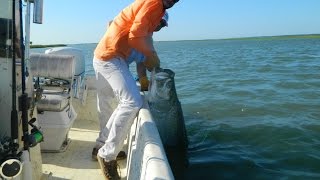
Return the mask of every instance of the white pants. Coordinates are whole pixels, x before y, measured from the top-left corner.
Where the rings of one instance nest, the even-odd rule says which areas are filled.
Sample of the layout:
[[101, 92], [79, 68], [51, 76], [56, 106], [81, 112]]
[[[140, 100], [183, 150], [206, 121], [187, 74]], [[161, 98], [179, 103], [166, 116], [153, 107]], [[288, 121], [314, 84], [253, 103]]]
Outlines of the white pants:
[[97, 104], [98, 116], [100, 124], [100, 130], [98, 138], [96, 140], [96, 145], [95, 147], [99, 149], [100, 148], [104, 145], [108, 135], [103, 133], [109, 133], [104, 131], [104, 130], [111, 115], [117, 106], [118, 102], [117, 98], [115, 96], [111, 87], [108, 83], [100, 83], [105, 81], [104, 77], [99, 73], [96, 72], [96, 78], [97, 98]]
[[[104, 145], [99, 150], [98, 155], [108, 161], [115, 160], [117, 155], [123, 146], [123, 143], [137, 113], [143, 104], [143, 101], [136, 83], [131, 74], [125, 61], [120, 58], [114, 58], [107, 61], [103, 61], [95, 59], [93, 61], [93, 66], [96, 74], [97, 84], [98, 110], [99, 114], [100, 126], [105, 125], [99, 135], [100, 142], [101, 141], [105, 140]], [[108, 84], [112, 88], [113, 92], [119, 103], [111, 115], [111, 117], [109, 112], [110, 110], [108, 99], [112, 98], [108, 92], [103, 92], [104, 88], [108, 88]]]

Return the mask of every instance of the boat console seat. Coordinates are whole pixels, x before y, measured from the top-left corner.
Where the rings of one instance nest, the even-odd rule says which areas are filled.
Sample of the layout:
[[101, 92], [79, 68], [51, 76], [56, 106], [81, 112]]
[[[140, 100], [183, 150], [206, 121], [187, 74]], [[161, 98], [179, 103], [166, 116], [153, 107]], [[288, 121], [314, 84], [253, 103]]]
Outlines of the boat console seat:
[[42, 92], [43, 90], [40, 100], [38, 100], [37, 105], [38, 111], [58, 111], [58, 112], [62, 111], [70, 104], [70, 100], [72, 96], [72, 84], [74, 76], [74, 56], [67, 55], [45, 54], [35, 53], [30, 55], [31, 72], [34, 77], [39, 77], [44, 78], [41, 86]]

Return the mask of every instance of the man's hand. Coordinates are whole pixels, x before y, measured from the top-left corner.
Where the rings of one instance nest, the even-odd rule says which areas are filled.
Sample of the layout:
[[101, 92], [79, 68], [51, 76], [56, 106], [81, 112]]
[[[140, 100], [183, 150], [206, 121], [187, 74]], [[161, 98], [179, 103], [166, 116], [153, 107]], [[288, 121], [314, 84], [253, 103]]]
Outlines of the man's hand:
[[160, 67], [160, 61], [159, 57], [158, 57], [156, 52], [154, 52], [151, 56], [147, 56], [145, 61], [144, 62], [145, 67], [149, 70], [147, 71], [152, 71], [153, 67], [154, 68]]
[[141, 91], [148, 91], [149, 81], [147, 77], [145, 76], [141, 76], [143, 77], [139, 77], [140, 87]]

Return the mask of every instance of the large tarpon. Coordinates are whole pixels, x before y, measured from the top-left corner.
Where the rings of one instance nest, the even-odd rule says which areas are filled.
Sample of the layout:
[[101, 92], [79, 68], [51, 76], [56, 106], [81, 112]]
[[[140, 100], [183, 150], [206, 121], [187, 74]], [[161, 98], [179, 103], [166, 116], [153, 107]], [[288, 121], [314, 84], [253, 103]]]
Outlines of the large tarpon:
[[169, 162], [173, 170], [176, 179], [181, 179], [183, 174], [183, 170], [188, 161], [186, 157], [188, 142], [183, 113], [180, 102], [177, 95], [175, 85], [174, 79], [175, 73], [169, 69], [165, 69], [157, 68], [151, 72], [150, 84], [149, 86], [148, 101], [151, 113], [156, 124], [162, 141], [168, 157]]

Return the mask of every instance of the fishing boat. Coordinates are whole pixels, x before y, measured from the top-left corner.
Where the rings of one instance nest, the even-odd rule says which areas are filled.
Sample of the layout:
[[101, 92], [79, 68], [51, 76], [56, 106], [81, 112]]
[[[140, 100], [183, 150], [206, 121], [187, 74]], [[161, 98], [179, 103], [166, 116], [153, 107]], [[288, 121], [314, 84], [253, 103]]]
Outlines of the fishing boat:
[[[23, 5], [21, 0], [0, 0], [0, 74], [1, 78], [0, 103], [1, 108], [0, 137], [0, 179], [42, 180], [49, 179], [104, 179], [97, 161], [92, 160], [91, 152], [99, 133], [99, 123], [96, 106], [97, 102], [96, 98], [95, 77], [86, 75], [85, 71], [85, 59], [81, 50], [71, 47], [61, 47], [48, 49], [43, 53], [30, 53], [30, 33], [31, 9], [33, 9], [33, 23], [42, 24], [43, 0], [26, 0]], [[126, 159], [119, 161], [119, 171], [122, 179], [176, 179], [169, 162], [156, 124], [153, 119], [147, 100], [148, 93], [140, 92], [145, 101], [134, 122], [127, 136], [123, 150], [127, 155]], [[110, 109], [117, 105], [110, 103]]]

